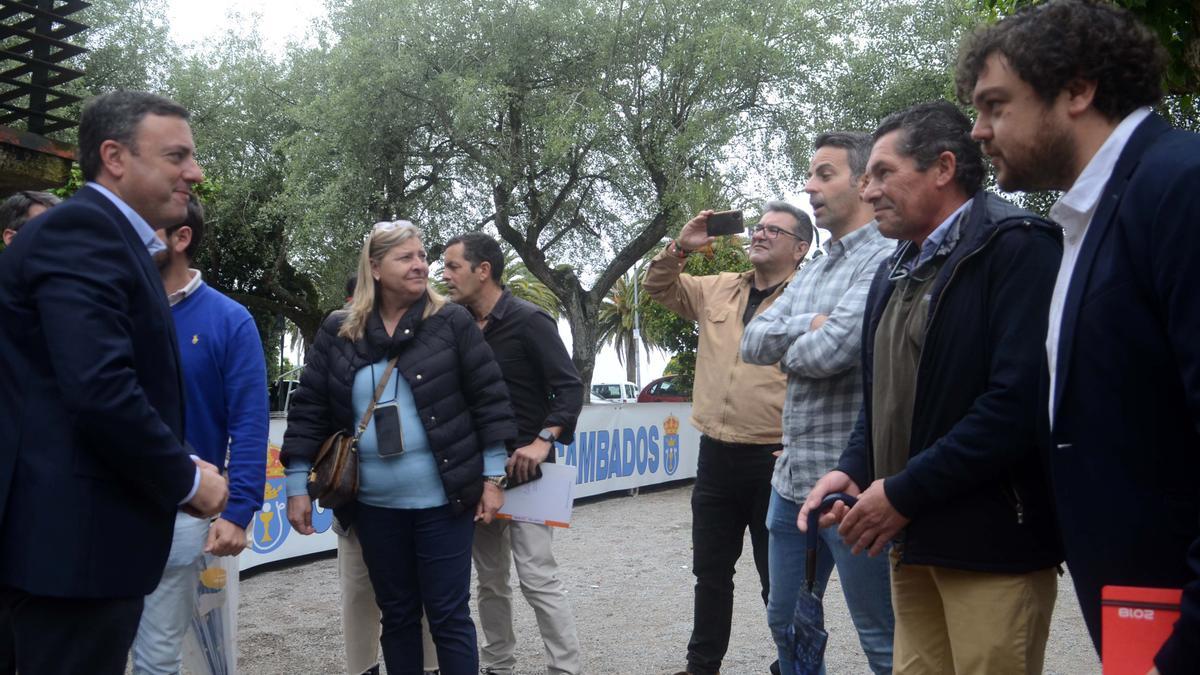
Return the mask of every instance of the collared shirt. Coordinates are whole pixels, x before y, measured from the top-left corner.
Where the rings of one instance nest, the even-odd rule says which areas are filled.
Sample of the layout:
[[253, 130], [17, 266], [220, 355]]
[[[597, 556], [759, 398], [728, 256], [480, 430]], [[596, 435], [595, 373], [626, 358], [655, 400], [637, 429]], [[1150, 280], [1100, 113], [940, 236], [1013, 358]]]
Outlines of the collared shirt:
[[[643, 284], [648, 295], [684, 319], [698, 322], [698, 340], [691, 420], [696, 429], [706, 436], [726, 444], [779, 445], [781, 437], [782, 411], [786, 388], [786, 376], [776, 367], [749, 364], [741, 358], [739, 349], [745, 327], [741, 320], [748, 302], [755, 275], [753, 270], [738, 274], [730, 272], [700, 276], [681, 273], [687, 260], [677, 257], [667, 246], [650, 262]], [[762, 312], [782, 296], [784, 284], [761, 303]]]
[[[530, 443], [543, 428], [558, 426], [563, 428], [558, 441], [564, 444], [572, 443], [575, 426], [583, 405], [583, 387], [577, 371], [559, 335], [556, 322], [549, 315], [504, 289], [499, 299], [486, 318], [484, 337], [491, 348], [503, 374], [518, 427], [518, 434], [511, 451]], [[552, 450], [546, 461], [554, 461], [556, 456]]]
[[967, 212], [973, 202], [973, 198], [966, 201], [945, 219], [923, 242], [915, 264], [919, 266], [931, 260], [946, 240], [947, 234], [956, 223], [959, 216]]
[[86, 185], [98, 191], [113, 203], [130, 222], [151, 257], [160, 252], [166, 250], [166, 246], [157, 236], [154, 229], [131, 207], [115, 194], [97, 182], [88, 182]]
[[1057, 360], [1063, 310], [1072, 275], [1085, 237], [1106, 185], [1121, 154], [1137, 126], [1150, 115], [1151, 109], [1145, 106], [1132, 112], [1120, 122], [1090, 161], [1071, 187], [1051, 208], [1049, 214], [1051, 219], [1064, 228], [1063, 253], [1050, 306], [1046, 343], [1050, 380], [1049, 413], [1052, 424], [1056, 394]]
[[[798, 504], [817, 480], [835, 467], [862, 406], [861, 359], [862, 321], [870, 284], [881, 263], [895, 250], [895, 242], [883, 237], [874, 221], [824, 246], [824, 255], [817, 256], [798, 272], [780, 299], [747, 326], [741, 344], [741, 356], [747, 363], [776, 364], [788, 375], [783, 417], [783, 453], [776, 463], [771, 485], [783, 497]], [[808, 329], [818, 313], [829, 317], [817, 331]]]
[[202, 273], [198, 270], [189, 268], [189, 273], [191, 274], [191, 278], [185, 286], [167, 295], [169, 305], [173, 307], [180, 302], [194, 294], [198, 290], [202, 284]]

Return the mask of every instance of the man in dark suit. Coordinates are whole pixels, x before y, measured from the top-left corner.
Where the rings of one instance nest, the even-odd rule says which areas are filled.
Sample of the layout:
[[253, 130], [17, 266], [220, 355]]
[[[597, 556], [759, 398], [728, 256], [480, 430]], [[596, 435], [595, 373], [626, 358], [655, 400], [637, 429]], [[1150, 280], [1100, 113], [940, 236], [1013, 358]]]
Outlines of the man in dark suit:
[[202, 181], [185, 109], [161, 97], [137, 92], [117, 92], [94, 99], [82, 112], [79, 134], [80, 165], [88, 184], [62, 205], [30, 221], [0, 259], [0, 344], [0, 399], [9, 403], [0, 410], [0, 601], [11, 614], [16, 667], [22, 673], [122, 673], [146, 595], [156, 587], [168, 554], [176, 510], [182, 506], [203, 517], [220, 513], [229, 494], [224, 480], [212, 465], [191, 459], [183, 444], [183, 405], [179, 360], [171, 315], [152, 255], [163, 248], [153, 231], [183, 221], [191, 185]]
[[957, 73], [959, 95], [979, 111], [974, 134], [994, 161], [1000, 186], [1007, 190], [1065, 190], [1049, 213], [1064, 229], [1064, 253], [1053, 296], [1047, 341], [1049, 387], [1046, 408], [1050, 422], [1049, 463], [1066, 556], [1092, 640], [1100, 648], [1100, 597], [1105, 585], [1183, 588], [1182, 615], [1154, 660], [1161, 673], [1194, 673], [1200, 661], [1200, 284], [1200, 136], [1174, 130], [1148, 107], [1160, 101], [1165, 56], [1155, 36], [1128, 12], [1108, 4], [1073, 0], [1050, 0], [978, 31], [964, 46]]

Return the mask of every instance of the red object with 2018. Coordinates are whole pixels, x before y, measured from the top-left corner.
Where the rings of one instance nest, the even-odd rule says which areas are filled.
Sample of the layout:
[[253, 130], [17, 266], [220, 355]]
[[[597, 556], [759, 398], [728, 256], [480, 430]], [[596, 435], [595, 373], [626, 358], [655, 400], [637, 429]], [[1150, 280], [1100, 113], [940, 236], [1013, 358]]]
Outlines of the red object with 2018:
[[1181, 589], [1171, 589], [1113, 586], [1104, 586], [1102, 590], [1102, 662], [1104, 675], [1144, 675], [1154, 666], [1153, 658], [1172, 632], [1174, 624], [1180, 616]]

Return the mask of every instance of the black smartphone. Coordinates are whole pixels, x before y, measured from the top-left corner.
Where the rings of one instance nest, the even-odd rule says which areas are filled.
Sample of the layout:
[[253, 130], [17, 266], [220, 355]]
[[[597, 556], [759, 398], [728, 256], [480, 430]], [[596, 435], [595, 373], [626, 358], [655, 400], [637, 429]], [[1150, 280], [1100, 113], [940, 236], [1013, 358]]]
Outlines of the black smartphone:
[[535, 467], [534, 475], [526, 480], [519, 480], [512, 474], [511, 469], [508, 473], [508, 479], [507, 490], [539, 479], [542, 477], [542, 472], [540, 464]]
[[380, 457], [398, 456], [404, 452], [404, 446], [398, 404], [394, 401], [376, 405], [373, 415], [373, 419], [377, 442], [377, 450]]
[[720, 236], [744, 233], [744, 227], [743, 212], [740, 210], [729, 210], [716, 212], [709, 215], [706, 222], [706, 231], [708, 236]]

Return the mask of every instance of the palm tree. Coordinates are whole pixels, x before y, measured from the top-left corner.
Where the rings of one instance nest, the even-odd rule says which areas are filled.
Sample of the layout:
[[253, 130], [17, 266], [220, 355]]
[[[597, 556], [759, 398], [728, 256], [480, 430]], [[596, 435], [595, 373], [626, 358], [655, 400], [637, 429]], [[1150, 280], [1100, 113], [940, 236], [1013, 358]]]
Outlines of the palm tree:
[[[628, 381], [636, 382], [637, 346], [633, 336], [634, 318], [636, 308], [634, 298], [634, 283], [640, 284], [644, 274], [644, 265], [639, 265], [633, 270], [631, 275], [622, 277], [616, 281], [599, 310], [600, 344], [610, 343], [617, 353], [618, 359], [626, 368]], [[645, 342], [643, 333], [643, 341], [648, 355], [652, 345]]]
[[502, 275], [502, 282], [514, 296], [521, 298], [543, 309], [556, 319], [560, 316], [560, 309], [558, 299], [551, 290], [529, 272], [526, 266], [514, 252], [510, 251], [505, 254], [504, 271]]

